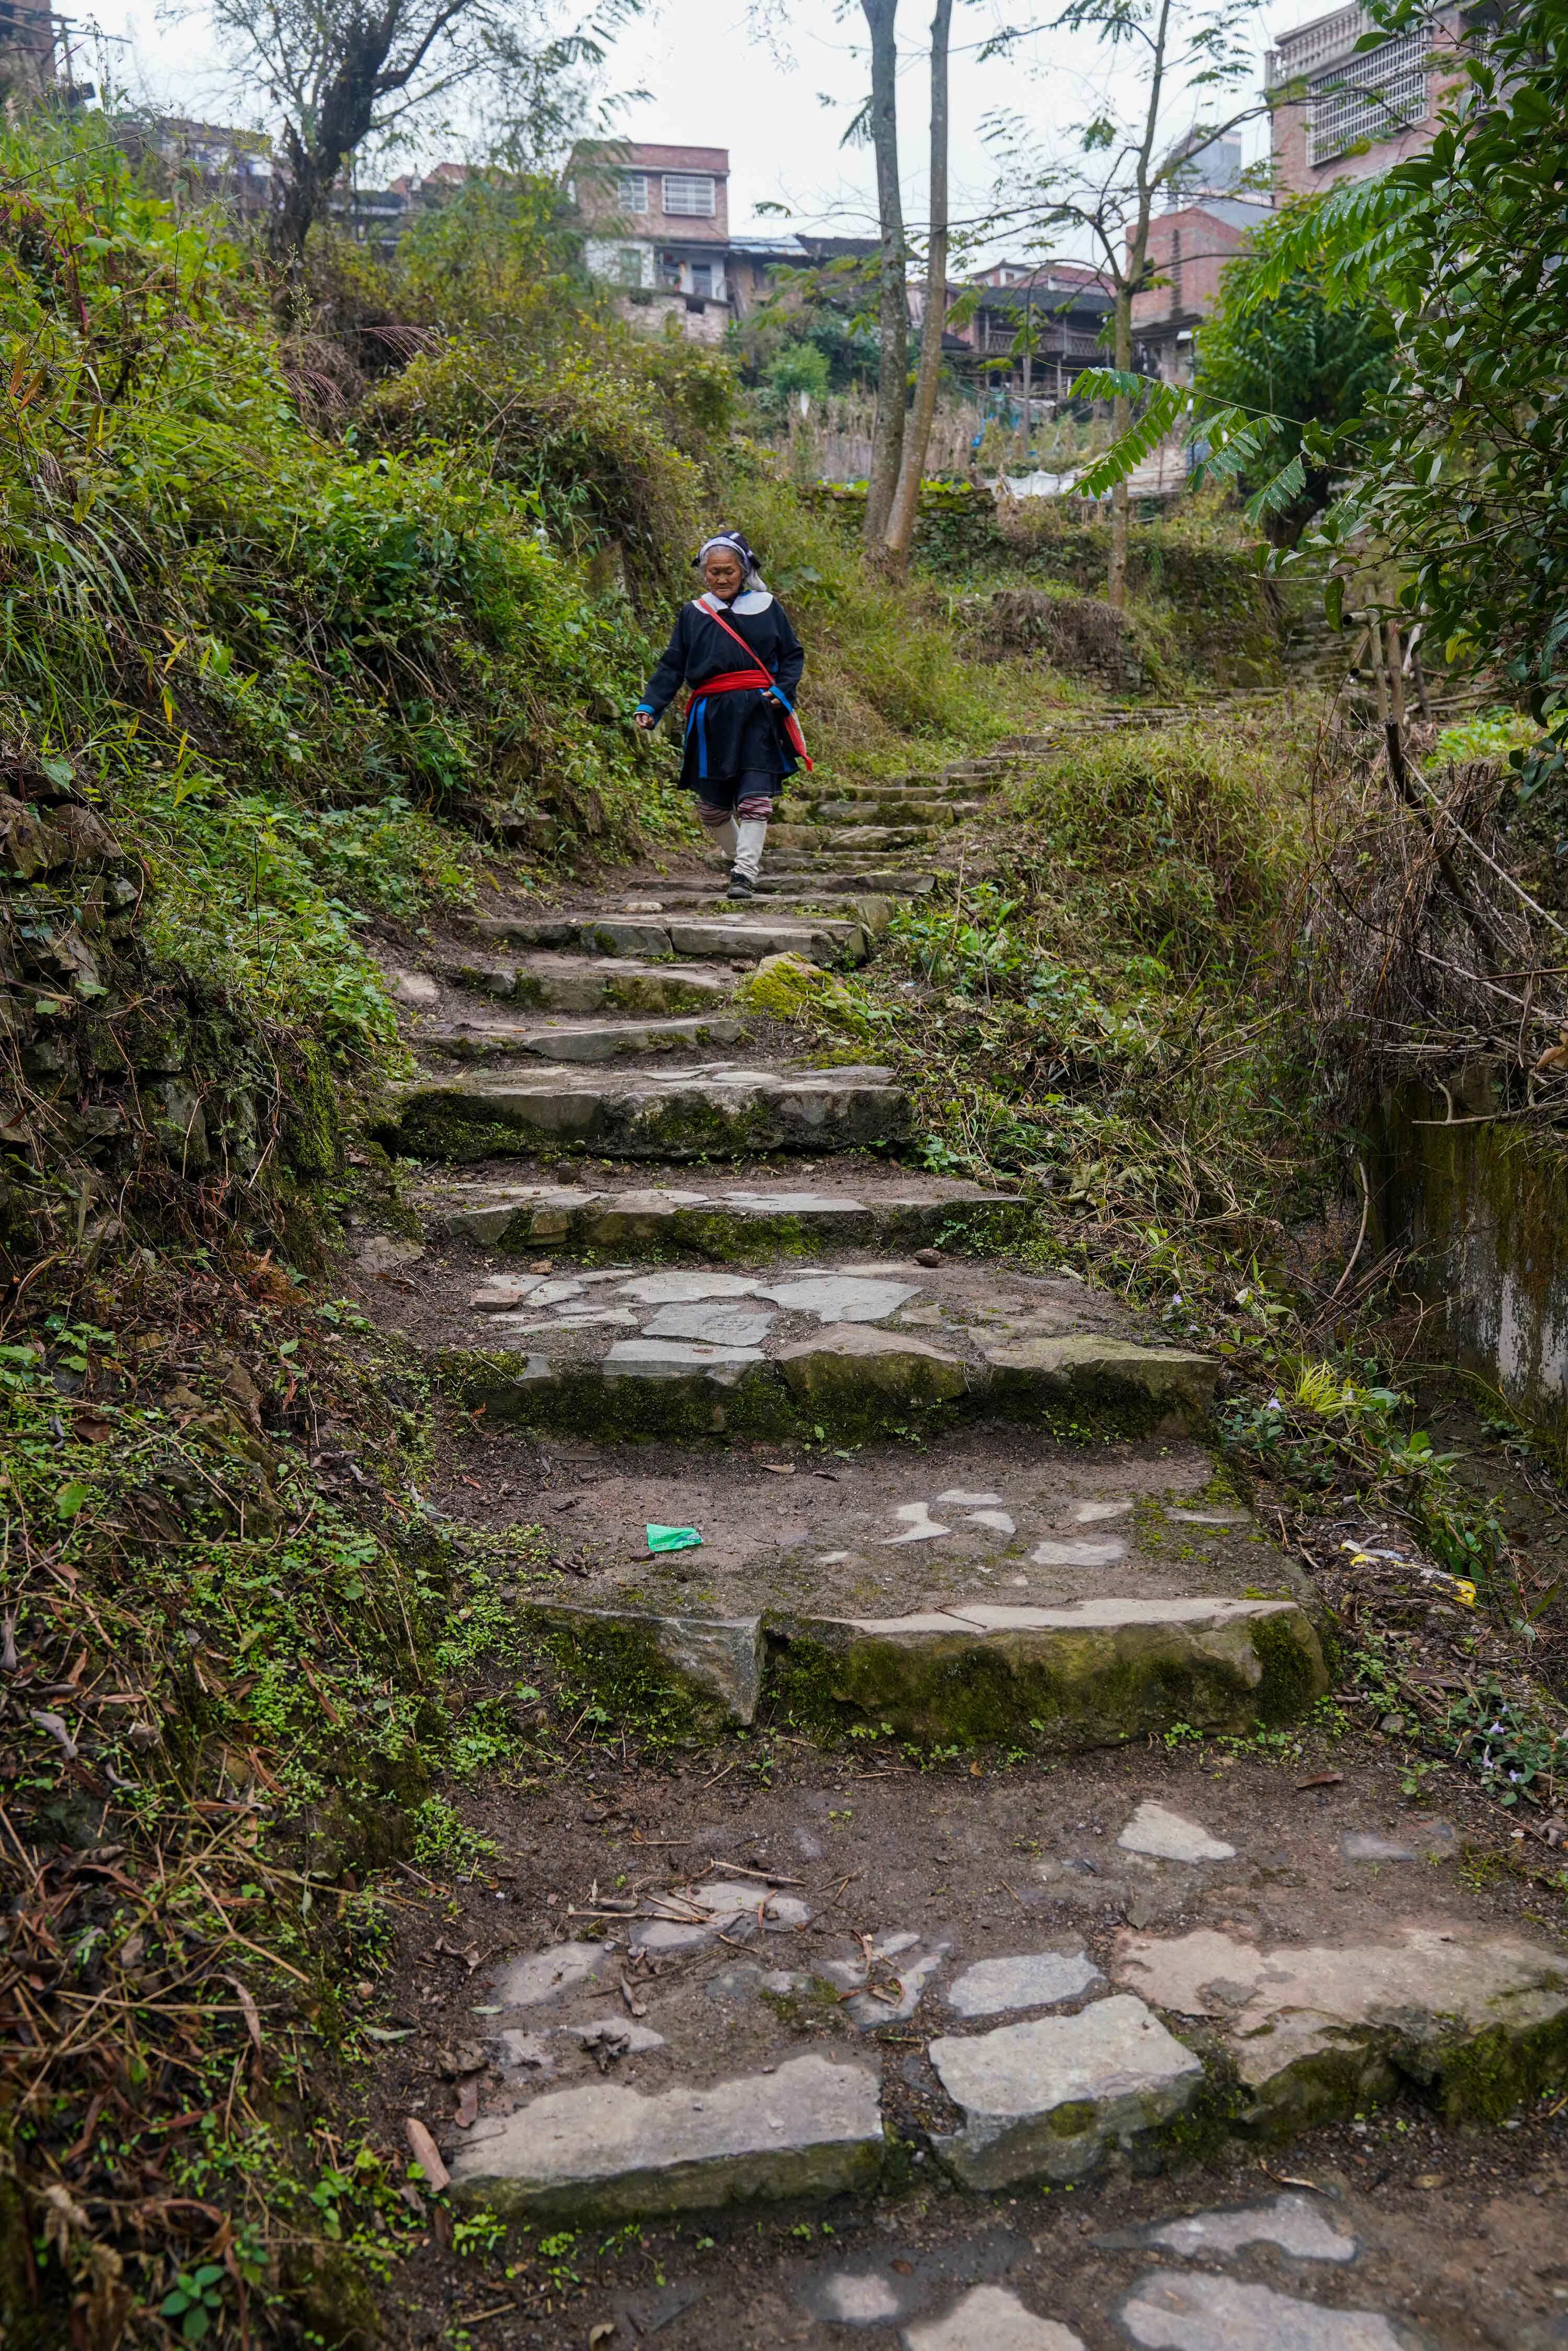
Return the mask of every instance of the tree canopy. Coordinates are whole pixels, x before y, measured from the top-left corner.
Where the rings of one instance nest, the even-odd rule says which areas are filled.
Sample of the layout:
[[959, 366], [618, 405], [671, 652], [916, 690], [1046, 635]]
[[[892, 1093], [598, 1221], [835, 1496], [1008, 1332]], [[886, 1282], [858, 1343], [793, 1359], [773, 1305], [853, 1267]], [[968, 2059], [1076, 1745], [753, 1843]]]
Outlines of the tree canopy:
[[[1317, 204], [1293, 205], [1265, 223], [1223, 273], [1218, 303], [1198, 333], [1197, 385], [1203, 399], [1270, 416], [1273, 427], [1260, 442], [1259, 456], [1247, 469], [1256, 488], [1301, 452], [1309, 427], [1327, 428], [1337, 434], [1364, 416], [1371, 401], [1388, 391], [1394, 370], [1396, 329], [1389, 309], [1375, 298], [1332, 299], [1327, 287], [1328, 258], [1320, 243], [1315, 255], [1301, 253]], [[1295, 528], [1321, 508], [1328, 496], [1331, 475], [1323, 465], [1308, 464], [1301, 495], [1281, 518]], [[1298, 262], [1281, 281], [1275, 271], [1276, 251], [1288, 237]]]
[[[1458, 53], [1430, 149], [1285, 215], [1248, 284], [1246, 308], [1255, 317], [1305, 275], [1332, 313], [1371, 305], [1387, 316], [1396, 352], [1389, 382], [1357, 418], [1314, 420], [1301, 431], [1299, 449], [1253, 498], [1254, 515], [1283, 511], [1303, 495], [1309, 465], [1345, 484], [1303, 549], [1353, 571], [1372, 556], [1402, 576], [1397, 604], [1408, 617], [1418, 613], [1454, 656], [1504, 669], [1551, 740], [1527, 765], [1527, 782], [1563, 769], [1568, 734], [1568, 364], [1563, 336], [1563, 260], [1568, 249], [1568, 0], [1525, 0]], [[1093, 493], [1118, 482], [1185, 413], [1191, 439], [1208, 443], [1208, 473], [1228, 479], [1260, 471], [1288, 429], [1283, 402], [1251, 412], [1205, 389], [1149, 388], [1116, 370], [1081, 378], [1079, 389], [1102, 397], [1130, 389], [1145, 395], [1141, 414], [1083, 483]], [[1416, 0], [1368, 0], [1375, 27], [1358, 46], [1373, 48], [1423, 20]], [[1339, 580], [1330, 581], [1330, 611], [1338, 618]]]

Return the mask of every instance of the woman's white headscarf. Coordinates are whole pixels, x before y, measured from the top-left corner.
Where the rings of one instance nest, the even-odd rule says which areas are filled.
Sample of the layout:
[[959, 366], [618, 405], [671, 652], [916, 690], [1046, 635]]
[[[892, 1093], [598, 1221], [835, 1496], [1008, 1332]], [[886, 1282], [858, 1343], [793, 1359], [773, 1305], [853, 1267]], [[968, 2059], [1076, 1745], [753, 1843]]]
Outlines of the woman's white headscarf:
[[722, 548], [737, 556], [743, 567], [742, 591], [749, 593], [768, 593], [767, 584], [758, 569], [758, 559], [743, 534], [738, 531], [723, 531], [705, 540], [695, 556], [694, 568], [702, 569], [709, 553]]

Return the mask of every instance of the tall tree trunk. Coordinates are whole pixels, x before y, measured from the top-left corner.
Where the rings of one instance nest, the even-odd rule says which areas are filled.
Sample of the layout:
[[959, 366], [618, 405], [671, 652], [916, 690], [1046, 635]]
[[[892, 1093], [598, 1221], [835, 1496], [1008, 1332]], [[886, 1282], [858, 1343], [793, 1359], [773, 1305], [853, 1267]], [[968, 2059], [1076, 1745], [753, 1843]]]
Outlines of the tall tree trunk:
[[[1113, 608], [1119, 611], [1124, 607], [1129, 522], [1129, 500], [1125, 478], [1113, 486], [1112, 507], [1112, 538], [1107, 583], [1107, 600]], [[1119, 371], [1130, 371], [1132, 363], [1132, 288], [1127, 283], [1118, 283], [1114, 293], [1114, 367]], [[1113, 433], [1118, 439], [1129, 430], [1131, 420], [1131, 402], [1125, 395], [1118, 395], [1113, 403]]]
[[906, 567], [918, 516], [919, 492], [925, 472], [939, 381], [948, 244], [948, 46], [953, 0], [937, 0], [931, 27], [930, 153], [930, 211], [925, 299], [913, 411], [906, 423], [898, 482], [886, 530], [886, 548], [890, 567], [900, 572]]
[[1030, 434], [1031, 365], [1031, 287], [1026, 283], [1021, 361], [1022, 397], [1019, 449], [1020, 473], [1028, 474]]
[[[1149, 237], [1155, 192], [1159, 178], [1152, 167], [1162, 108], [1173, 0], [1159, 0], [1151, 40], [1152, 58], [1142, 143], [1136, 158], [1134, 226], [1126, 239], [1122, 260], [1111, 270], [1114, 290], [1114, 366], [1119, 371], [1131, 371], [1133, 352], [1132, 309], [1134, 296], [1144, 288], [1147, 269]], [[1107, 580], [1107, 600], [1114, 610], [1123, 610], [1125, 601], [1129, 521], [1128, 489], [1124, 478], [1113, 490], [1112, 545]], [[1131, 401], [1119, 395], [1113, 402], [1113, 429], [1118, 438], [1130, 428]]]
[[880, 360], [877, 404], [864, 528], [866, 549], [880, 555], [896, 487], [904, 435], [908, 335], [906, 254], [898, 163], [896, 105], [895, 0], [861, 0], [872, 46], [872, 133], [877, 179], [880, 230], [879, 298]]

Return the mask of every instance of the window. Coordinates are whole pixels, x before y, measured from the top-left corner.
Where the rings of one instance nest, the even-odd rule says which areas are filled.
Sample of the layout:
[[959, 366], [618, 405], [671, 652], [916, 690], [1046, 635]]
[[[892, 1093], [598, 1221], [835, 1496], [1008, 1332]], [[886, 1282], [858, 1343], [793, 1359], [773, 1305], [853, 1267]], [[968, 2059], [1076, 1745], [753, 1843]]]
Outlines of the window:
[[1309, 162], [1320, 165], [1357, 147], [1386, 141], [1426, 119], [1429, 109], [1428, 74], [1431, 35], [1419, 28], [1346, 63], [1312, 86]]
[[644, 172], [624, 172], [618, 178], [618, 206], [623, 213], [633, 215], [645, 214], [649, 209], [648, 175]]
[[643, 256], [640, 247], [630, 246], [618, 248], [616, 255], [616, 274], [620, 283], [626, 287], [640, 287], [643, 283]]
[[695, 262], [692, 266], [692, 291], [695, 296], [711, 298], [714, 289], [714, 277], [713, 265], [709, 262]]
[[668, 173], [664, 176], [664, 211], [669, 215], [713, 217], [716, 212], [716, 183], [710, 175]]

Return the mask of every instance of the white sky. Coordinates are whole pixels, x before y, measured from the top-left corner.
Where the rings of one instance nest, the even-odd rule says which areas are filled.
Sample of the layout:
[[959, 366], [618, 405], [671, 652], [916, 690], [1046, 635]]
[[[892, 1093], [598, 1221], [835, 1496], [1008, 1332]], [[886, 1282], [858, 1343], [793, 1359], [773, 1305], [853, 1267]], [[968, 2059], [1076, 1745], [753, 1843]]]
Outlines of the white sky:
[[[869, 82], [860, 7], [808, 0], [774, 15], [781, 35], [776, 47], [753, 37], [745, 0], [659, 0], [623, 37], [611, 59], [609, 87], [650, 93], [618, 118], [626, 136], [729, 148], [731, 227], [782, 233], [793, 227], [851, 235], [874, 232], [874, 173], [869, 149], [839, 144]], [[954, 219], [985, 213], [997, 174], [982, 126], [998, 110], [1023, 117], [1042, 148], [1060, 147], [1116, 86], [1091, 37], [1049, 34], [1008, 60], [978, 65], [974, 52], [1005, 12], [998, 0], [972, 0], [954, 11], [950, 175]], [[201, 5], [166, 17], [153, 0], [109, 0], [97, 22], [123, 40], [102, 54], [128, 94], [172, 112], [262, 126], [267, 113], [225, 72]], [[925, 0], [904, 0], [900, 108], [901, 167], [911, 227], [920, 225], [925, 210], [927, 86], [923, 54], [927, 22]], [[1256, 16], [1260, 83], [1263, 47], [1282, 30], [1319, 12], [1305, 0], [1263, 7]], [[1242, 134], [1249, 162], [1266, 146], [1266, 127], [1254, 122]], [[1187, 126], [1191, 112], [1174, 107], [1167, 119], [1173, 139]], [[421, 161], [461, 151], [461, 142], [435, 141]], [[788, 217], [758, 214], [764, 201], [788, 205]], [[989, 248], [993, 256], [1018, 245], [1006, 235]], [[1223, 97], [1227, 110], [1244, 101]]]

